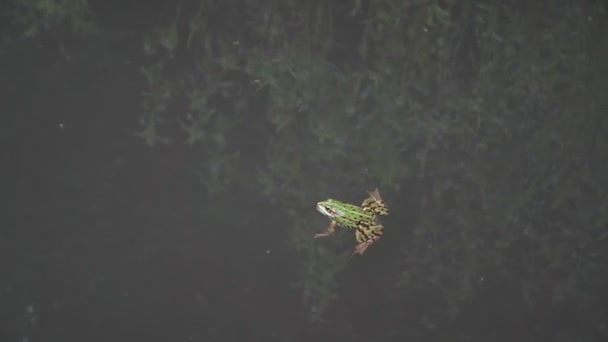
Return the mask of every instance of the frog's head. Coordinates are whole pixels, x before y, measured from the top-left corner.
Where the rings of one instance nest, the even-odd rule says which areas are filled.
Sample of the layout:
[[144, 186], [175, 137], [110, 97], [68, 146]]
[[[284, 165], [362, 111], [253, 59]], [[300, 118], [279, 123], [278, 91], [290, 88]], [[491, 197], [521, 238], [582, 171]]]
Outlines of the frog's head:
[[340, 217], [344, 214], [340, 207], [340, 202], [330, 199], [324, 201], [318, 202], [316, 206], [318, 211], [324, 215], [330, 218]]

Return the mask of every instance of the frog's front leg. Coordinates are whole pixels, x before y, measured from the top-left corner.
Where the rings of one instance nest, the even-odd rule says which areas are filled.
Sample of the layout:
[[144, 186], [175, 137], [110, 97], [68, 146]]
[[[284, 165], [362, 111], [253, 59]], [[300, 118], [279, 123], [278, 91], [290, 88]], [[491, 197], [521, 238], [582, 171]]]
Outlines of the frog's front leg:
[[382, 225], [378, 224], [357, 227], [356, 238], [359, 243], [355, 248], [352, 255], [359, 254], [359, 255], [363, 254], [368, 247], [380, 239], [383, 234], [384, 229]]
[[314, 237], [315, 239], [319, 237], [325, 237], [329, 236], [334, 233], [334, 232], [336, 228], [336, 221], [331, 221], [328, 227], [325, 232], [316, 234]]

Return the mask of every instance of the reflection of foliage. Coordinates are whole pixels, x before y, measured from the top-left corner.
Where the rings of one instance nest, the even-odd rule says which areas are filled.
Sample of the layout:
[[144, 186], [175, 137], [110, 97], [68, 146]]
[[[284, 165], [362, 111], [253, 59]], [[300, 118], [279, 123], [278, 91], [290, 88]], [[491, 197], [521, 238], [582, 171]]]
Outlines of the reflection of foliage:
[[[606, 257], [598, 247], [607, 220], [600, 204], [606, 201], [606, 182], [597, 159], [607, 147], [597, 122], [603, 102], [589, 95], [589, 19], [603, 10], [590, 2], [577, 8], [551, 7], [545, 1], [524, 9], [499, 2], [422, 2], [380, 1], [364, 6], [362, 2], [329, 2], [322, 4], [286, 2], [279, 6], [253, 6], [253, 2], [245, 2], [246, 11], [202, 0], [192, 15], [184, 15], [159, 34], [157, 46], [165, 48], [167, 58], [152, 55], [174, 69], [150, 84], [151, 90], [169, 83], [188, 97], [161, 105], [182, 103], [184, 119], [178, 119], [189, 144], [199, 143], [211, 158], [240, 151], [227, 140], [252, 123], [268, 135], [268, 144], [263, 147], [255, 184], [249, 172], [237, 176], [297, 212], [319, 198], [345, 187], [364, 189], [371, 183], [395, 189], [419, 179], [417, 192], [407, 191], [419, 200], [419, 215], [405, 261], [403, 286], [425, 279], [443, 293], [454, 314], [460, 303], [471, 295], [476, 280], [496, 266], [505, 272], [503, 276], [521, 279], [524, 295], [533, 303], [542, 283], [551, 282], [554, 300], [580, 295], [574, 290], [593, 285], [587, 280], [599, 271], [599, 260]], [[316, 293], [317, 309], [325, 306], [332, 295], [333, 274], [342, 267], [322, 264], [318, 245], [309, 243], [309, 227], [302, 213], [294, 215], [294, 243], [307, 259], [305, 293]], [[234, 176], [235, 162], [215, 166], [215, 181]], [[247, 28], [227, 27], [224, 22], [247, 22]], [[168, 111], [148, 111], [144, 114], [156, 119]], [[252, 110], [266, 113], [250, 120]], [[176, 22], [188, 22], [188, 28], [175, 26]], [[231, 19], [215, 20], [218, 12]], [[192, 61], [189, 68], [180, 57]], [[172, 36], [171, 45], [162, 42]]]
[[602, 115], [608, 107], [601, 91], [607, 83], [592, 70], [606, 70], [605, 37], [595, 38], [596, 23], [606, 10], [600, 1], [585, 1], [558, 6], [554, 2], [448, 1], [257, 1], [226, 2], [185, 0], [164, 28], [152, 33], [143, 44], [151, 62], [143, 70], [147, 84], [140, 136], [150, 145], [184, 134], [185, 143], [201, 148], [201, 178], [212, 192], [236, 184], [249, 186], [284, 206], [293, 219], [293, 246], [305, 256], [303, 290], [318, 319], [333, 297], [335, 277], [345, 260], [311, 241], [311, 204], [323, 197], [341, 192], [360, 193], [377, 185], [382, 189], [403, 190], [418, 215], [413, 219], [411, 237], [404, 242], [402, 287], [415, 292], [414, 284], [425, 281], [442, 294], [447, 313], [456, 314], [461, 303], [471, 297], [479, 279], [490, 275], [499, 279], [516, 279], [530, 305], [549, 293], [553, 301], [592, 302], [587, 296], [603, 286], [596, 279], [606, 262], [605, 242], [608, 225], [607, 178], [608, 133]]
[[[425, 184], [418, 190], [420, 217], [408, 248], [403, 285], [425, 278], [444, 293], [452, 308], [470, 295], [476, 279], [495, 266], [521, 280], [525, 297], [534, 302], [542, 283], [552, 281], [555, 301], [578, 294], [573, 291], [593, 284], [578, 284], [599, 270], [597, 260], [606, 256], [597, 248], [607, 213], [598, 212], [606, 198], [605, 182], [594, 161], [607, 146], [597, 133], [598, 99], [586, 97], [588, 86], [584, 81], [589, 69], [585, 38], [590, 27], [586, 18], [599, 10], [591, 6], [574, 9], [554, 7], [551, 12], [535, 12], [535, 5], [526, 10], [504, 4], [464, 2], [457, 6], [440, 1], [412, 3], [393, 1], [375, 2], [367, 8], [355, 1], [351, 8], [331, 2], [324, 5], [285, 3], [279, 7], [252, 7], [240, 12], [204, 0], [193, 14], [177, 21], [190, 23], [186, 30], [172, 25], [158, 35], [159, 43], [172, 58], [164, 61], [175, 68], [180, 56], [195, 56], [190, 67], [172, 71], [150, 83], [151, 90], [168, 83], [187, 98], [162, 104], [185, 102], [185, 117], [178, 122], [187, 134], [186, 142], [203, 146], [210, 158], [235, 153], [227, 138], [242, 130], [253, 110], [266, 112], [252, 123], [269, 134], [257, 178], [261, 190], [282, 203], [299, 209], [346, 185], [361, 189], [372, 182], [395, 188], [415, 176]], [[294, 234], [295, 246], [308, 258], [304, 293], [316, 295], [312, 308], [323, 309], [331, 298], [335, 272], [342, 267], [324, 264], [338, 257], [319, 257], [322, 248], [309, 242], [310, 231], [302, 214], [294, 214]], [[231, 18], [222, 22], [248, 22], [250, 30], [227, 27], [213, 18], [220, 10]], [[236, 174], [210, 162], [216, 182]], [[148, 110], [145, 114], [157, 119], [165, 112]], [[251, 102], [262, 95], [266, 102], [258, 108]], [[165, 98], [153, 94], [153, 101]]]
[[83, 32], [90, 28], [88, 4], [87, 0], [12, 0], [11, 9], [12, 17], [16, 24], [24, 28], [24, 36], [32, 36], [37, 34], [42, 30], [47, 30], [64, 25], [71, 31], [76, 32]]

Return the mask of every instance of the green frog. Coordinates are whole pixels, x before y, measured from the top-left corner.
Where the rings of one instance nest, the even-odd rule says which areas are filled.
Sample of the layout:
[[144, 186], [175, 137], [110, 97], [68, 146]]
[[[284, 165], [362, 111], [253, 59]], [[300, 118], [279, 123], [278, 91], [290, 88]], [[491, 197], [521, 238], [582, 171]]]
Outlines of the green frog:
[[363, 254], [365, 250], [382, 236], [384, 228], [377, 220], [377, 215], [388, 215], [389, 211], [387, 206], [380, 195], [378, 188], [373, 191], [368, 193], [369, 197], [364, 200], [361, 206], [345, 203], [333, 199], [329, 199], [317, 203], [317, 210], [324, 215], [328, 217], [331, 221], [326, 231], [315, 235], [315, 238], [330, 236], [335, 230], [337, 226], [355, 229], [356, 239], [359, 243], [355, 248], [352, 255], [359, 254]]

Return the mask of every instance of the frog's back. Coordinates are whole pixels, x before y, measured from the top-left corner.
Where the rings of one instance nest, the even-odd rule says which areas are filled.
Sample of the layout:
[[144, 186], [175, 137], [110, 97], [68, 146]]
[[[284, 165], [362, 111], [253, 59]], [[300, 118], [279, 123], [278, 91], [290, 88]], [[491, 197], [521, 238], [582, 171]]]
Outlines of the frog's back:
[[340, 225], [347, 227], [352, 228], [356, 226], [361, 222], [372, 222], [376, 219], [374, 213], [366, 211], [361, 207], [353, 204], [341, 202], [339, 206], [342, 214], [337, 220]]

